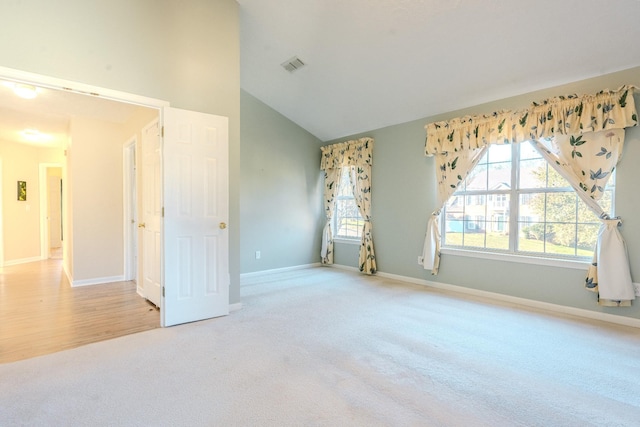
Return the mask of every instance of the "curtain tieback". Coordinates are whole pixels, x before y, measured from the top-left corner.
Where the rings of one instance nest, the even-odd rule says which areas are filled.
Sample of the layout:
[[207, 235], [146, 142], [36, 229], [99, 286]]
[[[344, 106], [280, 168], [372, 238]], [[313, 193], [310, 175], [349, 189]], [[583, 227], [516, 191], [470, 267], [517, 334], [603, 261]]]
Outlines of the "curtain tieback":
[[601, 218], [601, 222], [602, 221], [604, 225], [609, 226], [616, 227], [620, 227], [622, 224], [622, 218], [618, 217], [611, 218], [607, 216], [606, 218]]

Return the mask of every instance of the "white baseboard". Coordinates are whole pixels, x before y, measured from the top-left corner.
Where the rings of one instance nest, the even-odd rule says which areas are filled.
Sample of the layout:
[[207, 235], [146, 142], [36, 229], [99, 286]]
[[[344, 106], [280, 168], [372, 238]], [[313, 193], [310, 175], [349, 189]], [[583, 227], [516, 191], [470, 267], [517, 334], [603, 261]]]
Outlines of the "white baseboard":
[[43, 258], [39, 256], [35, 257], [33, 257], [20, 259], [5, 261], [4, 262], [4, 266], [6, 267], [10, 266], [39, 261], [42, 261]]
[[265, 270], [255, 272], [245, 273], [240, 274], [240, 279], [244, 279], [261, 276], [268, 274], [272, 274], [279, 273], [296, 270], [304, 269], [308, 268], [317, 267], [321, 265], [320, 263], [314, 263], [310, 264], [306, 264], [294, 266], [275, 269]]
[[[621, 316], [561, 305], [512, 296], [454, 285], [387, 273], [377, 271], [378, 276], [403, 282], [421, 285], [438, 289], [486, 298], [554, 312], [565, 314], [627, 326], [640, 328], [640, 319]], [[359, 272], [357, 268], [342, 265], [334, 264], [333, 267], [345, 270]]]
[[243, 307], [242, 303], [236, 303], [232, 304], [229, 304], [229, 313], [241, 310]]
[[72, 282], [72, 287], [87, 286], [101, 284], [126, 281], [124, 279], [124, 275], [119, 275], [121, 276], [116, 276], [97, 278], [78, 280]]

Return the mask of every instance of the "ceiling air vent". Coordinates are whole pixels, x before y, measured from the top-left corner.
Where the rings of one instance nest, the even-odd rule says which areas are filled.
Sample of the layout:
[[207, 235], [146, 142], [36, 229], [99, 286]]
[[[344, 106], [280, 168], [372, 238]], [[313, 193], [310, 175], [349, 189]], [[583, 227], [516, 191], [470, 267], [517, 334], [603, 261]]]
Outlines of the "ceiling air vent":
[[296, 56], [295, 56], [281, 64], [282, 67], [289, 72], [293, 72], [297, 70], [305, 65], [305, 63]]

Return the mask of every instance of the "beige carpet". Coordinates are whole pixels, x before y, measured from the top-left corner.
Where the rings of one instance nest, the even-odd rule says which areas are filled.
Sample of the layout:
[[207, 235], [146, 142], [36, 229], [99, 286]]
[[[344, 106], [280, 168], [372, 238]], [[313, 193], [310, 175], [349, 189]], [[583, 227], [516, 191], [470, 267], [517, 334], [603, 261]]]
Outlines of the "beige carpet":
[[640, 330], [488, 302], [330, 268], [318, 268], [264, 276], [243, 285], [243, 309], [227, 317], [165, 329], [154, 330], [33, 359], [0, 365], [0, 426], [486, 426], [640, 426]]

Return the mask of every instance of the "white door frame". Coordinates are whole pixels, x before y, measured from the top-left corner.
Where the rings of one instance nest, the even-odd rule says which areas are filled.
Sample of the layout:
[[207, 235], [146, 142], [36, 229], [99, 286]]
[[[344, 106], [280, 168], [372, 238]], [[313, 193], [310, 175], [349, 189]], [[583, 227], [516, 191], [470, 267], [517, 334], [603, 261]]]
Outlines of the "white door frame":
[[49, 195], [47, 189], [48, 189], [47, 170], [50, 168], [60, 168], [64, 170], [64, 165], [57, 163], [39, 163], [39, 191], [40, 195], [39, 200], [40, 206], [39, 210], [40, 222], [40, 258], [44, 260], [48, 259], [50, 254], [49, 239], [50, 241], [48, 215], [47, 208]]
[[137, 198], [139, 193], [137, 187], [136, 165], [137, 157], [136, 153], [137, 143], [137, 135], [133, 135], [123, 146], [123, 204], [124, 260], [124, 281], [137, 280], [136, 274], [137, 270], [136, 264], [138, 239], [137, 230], [132, 230], [131, 224], [137, 224]]

